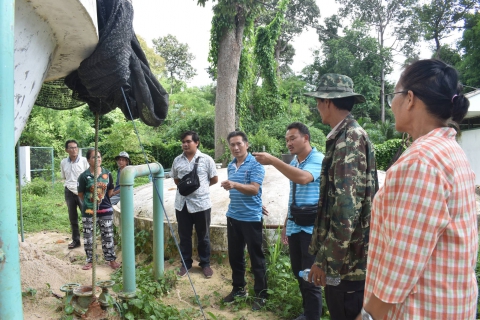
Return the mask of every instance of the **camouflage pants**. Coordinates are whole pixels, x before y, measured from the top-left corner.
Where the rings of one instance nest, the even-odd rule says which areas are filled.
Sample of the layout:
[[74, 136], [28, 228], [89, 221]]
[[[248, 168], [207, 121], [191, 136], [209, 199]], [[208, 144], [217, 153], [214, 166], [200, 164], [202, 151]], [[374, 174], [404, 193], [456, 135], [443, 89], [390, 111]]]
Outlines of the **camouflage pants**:
[[[97, 219], [97, 224], [100, 228], [102, 243], [102, 248], [104, 256], [105, 261], [111, 261], [116, 259], [114, 248], [114, 242], [113, 221], [112, 217], [106, 219], [102, 217], [102, 219]], [[84, 243], [84, 247], [86, 254], [86, 259], [87, 263], [92, 263], [93, 247], [94, 240], [93, 229], [93, 217], [82, 217], [83, 231]]]

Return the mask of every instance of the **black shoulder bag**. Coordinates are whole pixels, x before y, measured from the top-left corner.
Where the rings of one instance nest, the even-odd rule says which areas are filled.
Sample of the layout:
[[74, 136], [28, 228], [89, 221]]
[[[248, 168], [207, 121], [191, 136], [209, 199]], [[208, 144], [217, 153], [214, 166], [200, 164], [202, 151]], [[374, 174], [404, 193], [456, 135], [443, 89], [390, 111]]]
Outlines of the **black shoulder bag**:
[[197, 168], [200, 157], [197, 157], [192, 171], [182, 177], [177, 187], [179, 191], [179, 193], [183, 196], [187, 196], [189, 195], [195, 191], [200, 187], [200, 183], [199, 178], [197, 172]]
[[318, 204], [313, 205], [297, 206], [295, 199], [296, 187], [296, 183], [293, 183], [292, 203], [290, 206], [290, 213], [292, 217], [288, 219], [294, 221], [297, 225], [302, 226], [312, 226], [314, 223], [317, 216]]

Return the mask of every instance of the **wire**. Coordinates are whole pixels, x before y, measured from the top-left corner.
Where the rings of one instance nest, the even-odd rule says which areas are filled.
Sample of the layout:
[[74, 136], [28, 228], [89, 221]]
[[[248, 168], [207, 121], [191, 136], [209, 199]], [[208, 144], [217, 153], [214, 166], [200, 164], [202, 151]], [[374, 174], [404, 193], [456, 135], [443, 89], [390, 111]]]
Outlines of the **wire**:
[[[170, 230], [176, 246], [180, 255], [182, 263], [185, 268], [189, 281], [195, 296], [195, 299], [205, 320], [207, 319], [200, 301], [199, 300], [198, 296], [187, 268], [176, 237], [170, 221], [165, 209], [163, 200], [155, 183], [153, 183], [157, 196], [162, 206]], [[151, 176], [153, 177], [152, 171], [145, 151], [142, 142], [141, 144], [140, 136], [134, 121], [123, 87], [121, 89], [131, 120], [133, 124], [136, 135], [147, 165]]]

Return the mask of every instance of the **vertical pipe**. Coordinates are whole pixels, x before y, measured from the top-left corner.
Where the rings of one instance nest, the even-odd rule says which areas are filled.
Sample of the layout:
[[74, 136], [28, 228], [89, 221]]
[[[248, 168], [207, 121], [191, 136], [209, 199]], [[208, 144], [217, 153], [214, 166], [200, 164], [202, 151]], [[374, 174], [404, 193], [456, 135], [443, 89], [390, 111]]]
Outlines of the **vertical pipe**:
[[[164, 273], [164, 211], [161, 202], [164, 196], [163, 188], [164, 184], [164, 172], [163, 167], [160, 166], [160, 173], [153, 175], [153, 230], [154, 244], [153, 248], [154, 266], [154, 275], [155, 279], [159, 279]], [[156, 194], [158, 189], [158, 195]]]
[[14, 149], [15, 151], [14, 126], [14, 16], [15, 0], [0, 0], [0, 154], [0, 241], [0, 319], [7, 319], [12, 320], [23, 319], [23, 314], [21, 288], [18, 233], [16, 199]]
[[[133, 183], [130, 185], [121, 185], [120, 192], [121, 220], [121, 231], [122, 237], [121, 241], [122, 247], [122, 263], [123, 285], [123, 292], [127, 294], [130, 293], [135, 293], [136, 289], [135, 274], [135, 257], [134, 234], [134, 216], [133, 193]], [[124, 171], [131, 166], [128, 166], [121, 171], [121, 177], [124, 175]]]
[[20, 223], [21, 239], [23, 243], [24, 241], [24, 231], [23, 218], [22, 197], [22, 188], [20, 170], [21, 163], [20, 156], [20, 138], [17, 144], [17, 152], [18, 180], [18, 196], [20, 219]]

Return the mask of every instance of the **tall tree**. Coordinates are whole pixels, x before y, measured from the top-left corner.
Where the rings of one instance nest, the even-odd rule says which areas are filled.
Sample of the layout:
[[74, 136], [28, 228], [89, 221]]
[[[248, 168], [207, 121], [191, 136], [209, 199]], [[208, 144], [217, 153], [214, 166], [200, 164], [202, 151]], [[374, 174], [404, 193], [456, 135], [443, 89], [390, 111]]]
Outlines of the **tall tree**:
[[306, 67], [302, 72], [304, 75], [304, 80], [311, 85], [312, 89], [317, 82], [320, 76], [326, 73], [337, 73], [346, 75], [352, 78], [355, 86], [355, 92], [359, 92], [366, 97], [366, 103], [354, 106], [353, 113], [358, 117], [370, 117], [374, 120], [380, 120], [379, 99], [381, 80], [381, 70], [384, 66], [387, 66], [386, 72], [390, 72], [391, 55], [388, 49], [381, 50], [378, 41], [370, 35], [369, 27], [363, 22], [357, 20], [349, 27], [343, 29], [343, 37], [336, 36], [339, 32], [338, 28], [341, 28], [337, 18], [328, 19], [327, 27], [325, 28], [329, 30], [328, 34], [322, 34], [321, 38], [323, 39], [322, 52], [318, 51], [314, 52], [314, 61], [312, 65]]
[[459, 46], [463, 53], [463, 59], [460, 64], [460, 69], [463, 83], [471, 87], [480, 88], [480, 63], [479, 65], [480, 57], [480, 12], [476, 12], [475, 14], [470, 14], [466, 15], [463, 35]]
[[[416, 0], [335, 0], [344, 6], [340, 10], [342, 17], [350, 16], [361, 21], [374, 28], [378, 36], [379, 48], [379, 52], [382, 52], [387, 46], [385, 42], [387, 36], [390, 35], [395, 39], [390, 48], [397, 50], [404, 53], [408, 56], [414, 54], [416, 41], [418, 40], [418, 36], [416, 22], [412, 17], [412, 6], [418, 1]], [[385, 91], [385, 69], [387, 67], [386, 63], [380, 71], [381, 83], [380, 93], [381, 99], [381, 121], [385, 122], [385, 101], [384, 97]]]
[[458, 24], [462, 21], [465, 16], [478, 2], [478, 0], [429, 0], [429, 2], [415, 7], [414, 12], [420, 23], [420, 30], [426, 41], [434, 40], [435, 44], [435, 52], [434, 57], [439, 58], [442, 45], [440, 41], [449, 36], [451, 32], [460, 27]]
[[187, 81], [196, 75], [196, 70], [191, 66], [191, 62], [196, 58], [193, 54], [189, 52], [189, 48], [188, 44], [180, 43], [176, 37], [170, 34], [166, 36], [153, 39], [153, 41], [155, 52], [165, 59], [165, 64], [171, 83], [170, 93], [173, 93], [173, 89], [175, 85], [175, 82], [182, 81]]
[[[213, 7], [214, 15], [212, 19], [212, 25], [210, 41], [210, 49], [209, 60], [212, 65], [212, 70], [217, 80], [217, 86], [215, 106], [215, 158], [222, 161], [225, 165], [228, 156], [224, 156], [226, 148], [225, 140], [229, 132], [235, 130], [235, 113], [237, 84], [240, 60], [244, 37], [244, 33], [246, 26], [253, 26], [253, 20], [257, 15], [261, 2], [254, 0], [219, 0], [217, 4]], [[197, 4], [204, 6], [208, 0], [197, 0]]]
[[[278, 70], [282, 75], [282, 69], [289, 70], [288, 65], [292, 63], [295, 50], [291, 44], [291, 42], [295, 37], [299, 35], [309, 26], [316, 25], [320, 16], [320, 11], [315, 0], [290, 0], [286, 10], [285, 19], [282, 25], [282, 31], [275, 45], [275, 51], [274, 55], [277, 62]], [[277, 7], [280, 0], [273, 0], [261, 14], [257, 20], [257, 23], [265, 25], [270, 23], [274, 19], [277, 12]]]

